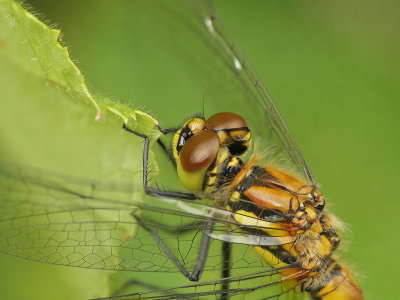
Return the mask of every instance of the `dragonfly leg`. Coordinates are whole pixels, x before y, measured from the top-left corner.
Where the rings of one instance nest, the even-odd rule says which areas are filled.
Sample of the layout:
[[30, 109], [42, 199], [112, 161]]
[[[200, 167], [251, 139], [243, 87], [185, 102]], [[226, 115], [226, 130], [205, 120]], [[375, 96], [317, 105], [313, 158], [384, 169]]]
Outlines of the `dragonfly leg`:
[[156, 140], [158, 141], [157, 142], [160, 147], [161, 147], [165, 154], [166, 154], [176, 170], [176, 162], [172, 154], [165, 145], [163, 141], [162, 142], [160, 138]]
[[[164, 143], [159, 137], [157, 140], [158, 145], [162, 148], [164, 152], [168, 157], [176, 169], [176, 162], [174, 157], [173, 156], [173, 155], [168, 149]], [[175, 132], [179, 129], [175, 128], [163, 129], [158, 123], [157, 126], [160, 131], [164, 135]]]
[[228, 299], [228, 293], [223, 291], [228, 291], [229, 287], [229, 281], [226, 279], [230, 277], [230, 269], [231, 249], [231, 243], [224, 241], [222, 245], [223, 262], [222, 275], [223, 280], [222, 285], [222, 289], [221, 300], [225, 300]]
[[[168, 248], [155, 231], [149, 229], [133, 211], [131, 214], [142, 228], [149, 232], [167, 255], [174, 263], [185, 277], [192, 281], [197, 281], [200, 279], [205, 263], [207, 257], [207, 253], [209, 248], [210, 235], [213, 225], [213, 220], [208, 220], [204, 231], [203, 231], [200, 249], [198, 255], [195, 267], [191, 274], [185, 268], [182, 264]], [[145, 139], [143, 157], [143, 184], [146, 194], [157, 197], [178, 198], [192, 200], [198, 199], [198, 196], [191, 193], [178, 192], [172, 191], [165, 191], [148, 186], [148, 180], [147, 176], [148, 162], [150, 140], [148, 136], [129, 129], [124, 123], [123, 129], [144, 139]], [[224, 256], [224, 260], [223, 277], [225, 278], [229, 277], [230, 249], [229, 243], [225, 242], [223, 246]], [[175, 161], [168, 151], [164, 143], [158, 139], [158, 143], [167, 154], [172, 162], [175, 164]], [[164, 134], [176, 131], [176, 129], [168, 129], [164, 130], [160, 125], [157, 125], [159, 130]], [[228, 282], [224, 280], [223, 287], [224, 291], [228, 289]], [[221, 299], [227, 299], [228, 294], [223, 294]]]
[[121, 295], [129, 288], [133, 286], [138, 286], [146, 288], [148, 290], [156, 290], [160, 288], [147, 282], [142, 281], [133, 279], [131, 279], [123, 284], [123, 285], [116, 290], [112, 292], [110, 297], [106, 299], [121, 299], [120, 295]]
[[144, 218], [142, 214], [141, 217], [142, 221], [144, 221], [144, 219], [147, 224], [152, 224], [152, 226], [157, 226], [158, 230], [160, 230], [164, 232], [175, 234], [179, 233], [179, 234], [196, 230], [206, 222], [204, 221], [200, 221], [202, 222], [196, 221], [190, 222], [178, 227], [167, 227], [162, 223], [155, 219], [148, 216]]
[[[176, 191], [166, 191], [151, 187], [148, 184], [148, 173], [147, 175], [148, 165], [149, 147], [150, 141], [149, 137], [145, 135], [132, 130], [127, 127], [123, 123], [123, 129], [144, 139], [145, 141], [144, 145], [143, 160], [143, 186], [146, 194], [153, 196], [159, 197], [174, 198], [178, 198], [190, 200], [194, 200], [200, 198], [192, 193], [188, 193]], [[159, 130], [164, 134], [175, 131], [177, 129], [168, 129], [164, 130], [159, 124], [158, 126]]]
[[183, 275], [192, 281], [197, 281], [200, 279], [204, 266], [206, 260], [209, 247], [210, 235], [213, 225], [213, 220], [208, 220], [205, 228], [202, 234], [201, 244], [196, 262], [194, 269], [191, 273], [185, 268], [179, 260], [169, 249], [156, 232], [147, 227], [145, 223], [133, 212], [130, 213], [133, 217], [141, 227], [150, 233], [157, 243], [163, 250], [167, 256], [171, 259], [178, 268]]

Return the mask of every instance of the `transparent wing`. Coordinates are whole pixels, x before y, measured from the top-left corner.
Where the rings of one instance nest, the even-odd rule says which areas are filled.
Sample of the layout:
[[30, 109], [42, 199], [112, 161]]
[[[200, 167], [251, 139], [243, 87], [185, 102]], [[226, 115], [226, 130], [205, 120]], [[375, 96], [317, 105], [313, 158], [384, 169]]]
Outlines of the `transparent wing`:
[[[47, 263], [76, 266], [89, 268], [118, 269], [124, 267], [124, 262], [116, 253], [117, 249], [123, 248], [126, 243], [126, 238], [134, 225], [129, 217], [129, 213], [135, 206], [135, 198], [139, 191], [133, 191], [131, 186], [123, 184], [112, 186], [78, 178], [69, 177], [36, 169], [11, 165], [2, 165], [1, 172], [1, 186], [0, 251], [7, 254], [28, 259]], [[118, 192], [120, 187], [124, 188], [124, 200]], [[127, 195], [134, 197], [131, 202]], [[112, 194], [111, 198], [106, 197], [108, 193]]]
[[[236, 103], [240, 108], [249, 107], [250, 113], [247, 118], [250, 124], [255, 124], [251, 128], [255, 133], [266, 137], [271, 136], [271, 132], [274, 137], [280, 144], [282, 150], [287, 153], [290, 160], [296, 167], [297, 171], [301, 172], [310, 182], [314, 182], [313, 177], [292, 136], [270, 96], [240, 49], [214, 10], [211, 1], [207, 0], [202, 1], [201, 17], [211, 36], [213, 36], [215, 42], [224, 53], [226, 57], [224, 59], [232, 71], [238, 78], [239, 84], [243, 85], [248, 92], [246, 96]], [[261, 111], [264, 115], [264, 119], [259, 117]], [[260, 125], [264, 123], [265, 127], [260, 129]]]
[[[260, 233], [248, 234], [244, 233], [245, 225], [235, 223], [231, 212], [221, 208], [215, 207], [216, 199], [209, 198], [196, 201], [188, 201], [181, 199], [168, 199], [147, 196], [141, 198], [141, 188], [137, 184], [93, 181], [85, 179], [67, 176], [43, 170], [10, 164], [2, 164], [0, 170], [0, 252], [23, 258], [46, 263], [90, 268], [135, 271], [164, 272], [179, 272], [177, 268], [151, 233], [156, 233], [183, 265], [190, 271], [194, 269], [200, 249], [202, 236], [208, 223], [212, 222], [213, 230], [208, 234], [211, 238], [205, 270], [221, 270], [223, 262], [223, 254], [221, 250], [221, 242], [226, 241], [232, 244], [232, 250], [237, 253], [229, 268], [234, 269], [247, 269], [251, 267], [269, 266], [253, 250], [253, 245], [276, 246], [293, 242], [294, 238], [284, 230], [277, 230], [269, 237]], [[255, 219], [251, 227], [261, 229], [270, 227], [264, 223], [258, 223]], [[138, 216], [145, 228], [138, 223], [134, 216]]]
[[298, 171], [302, 172], [313, 184], [314, 182], [313, 177], [301, 153], [290, 132], [270, 96], [255, 72], [234, 40], [220, 19], [214, 11], [210, 0], [204, 0], [205, 4], [206, 20], [205, 22], [211, 33], [223, 45], [222, 48], [226, 50], [227, 54], [231, 57], [231, 63], [240, 77], [242, 77], [242, 81], [244, 85], [248, 85], [252, 95], [251, 99], [253, 100], [251, 107], [254, 111], [254, 116], [256, 111], [262, 110], [274, 134], [281, 144], [283, 149], [289, 156], [291, 160], [296, 166]]
[[[198, 283], [179, 286], [172, 288], [157, 289], [148, 285], [149, 291], [126, 294], [122, 296], [109, 297], [100, 299], [190, 299], [209, 298], [209, 295], [219, 299], [223, 294], [227, 294], [230, 299], [236, 299], [235, 295], [240, 299], [286, 299], [302, 299], [303, 297], [294, 292], [300, 290], [300, 284], [296, 283], [291, 280], [295, 275], [291, 278], [289, 277], [283, 278], [279, 275], [278, 270], [265, 270], [263, 271], [253, 272], [240, 276], [232, 276], [227, 278], [214, 280], [205, 281]], [[280, 286], [280, 291], [267, 295], [263, 289], [274, 286]], [[230, 288], [222, 292], [221, 285], [229, 283]], [[132, 281], [127, 284], [125, 288], [129, 288], [129, 285], [137, 285], [141, 282], [136, 281]], [[286, 271], [291, 268], [285, 268]]]

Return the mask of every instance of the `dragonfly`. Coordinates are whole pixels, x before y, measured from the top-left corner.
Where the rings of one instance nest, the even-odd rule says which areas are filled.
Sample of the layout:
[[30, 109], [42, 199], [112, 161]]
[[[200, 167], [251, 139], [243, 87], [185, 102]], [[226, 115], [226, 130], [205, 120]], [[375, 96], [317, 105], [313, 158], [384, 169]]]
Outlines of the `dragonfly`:
[[[282, 279], [282, 275], [300, 267], [296, 263], [271, 267], [270, 263], [254, 251], [254, 246], [278, 246], [295, 242], [289, 237], [286, 241], [252, 232], [235, 231], [237, 227], [246, 227], [254, 229], [254, 225], [235, 222], [238, 213], [225, 207], [216, 205], [219, 195], [214, 193], [167, 191], [157, 187], [150, 187], [147, 174], [150, 139], [139, 132], [131, 131], [145, 139], [143, 167], [143, 185], [147, 195], [140, 201], [131, 200], [143, 187], [135, 183], [93, 181], [33, 168], [5, 165], [1, 167], [2, 189], [1, 251], [8, 254], [45, 263], [109, 270], [160, 273], [181, 273], [190, 280], [201, 281], [157, 290], [157, 283], [134, 281], [127, 285], [139, 285], [151, 291], [132, 293], [121, 298], [162, 299], [213, 297], [232, 298], [248, 292], [251, 298], [258, 292], [262, 292], [265, 298], [277, 297], [303, 289], [301, 283], [287, 276]], [[217, 62], [213, 66], [228, 71], [237, 88], [227, 101], [224, 88], [212, 78], [202, 78], [205, 90], [212, 89], [215, 84], [221, 88], [218, 93], [212, 93], [209, 97], [219, 111], [230, 111], [234, 109], [244, 116], [253, 135], [262, 137], [270, 144], [268, 151], [276, 163], [280, 160], [291, 165], [292, 171], [308, 186], [317, 186], [314, 178], [276, 107], [255, 73], [208, 2], [186, 2], [193, 13], [191, 20], [201, 29], [199, 39], [205, 35], [209, 52], [204, 54], [207, 61]], [[157, 128], [165, 135], [180, 129], [164, 130], [159, 123]], [[272, 286], [278, 286], [278, 291], [270, 292]], [[283, 216], [273, 215], [277, 222]], [[211, 279], [203, 280], [209, 271]], [[167, 149], [163, 143], [158, 142], [162, 149]]]

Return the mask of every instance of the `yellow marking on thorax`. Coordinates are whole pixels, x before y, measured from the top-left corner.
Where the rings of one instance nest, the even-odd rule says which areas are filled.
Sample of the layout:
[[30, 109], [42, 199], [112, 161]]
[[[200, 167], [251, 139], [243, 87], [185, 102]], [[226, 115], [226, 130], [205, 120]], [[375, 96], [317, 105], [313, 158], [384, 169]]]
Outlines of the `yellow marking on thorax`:
[[297, 278], [301, 277], [302, 274], [304, 274], [303, 270], [300, 268], [289, 268], [285, 269], [284, 267], [290, 266], [289, 265], [282, 261], [270, 252], [262, 247], [256, 246], [254, 248], [257, 254], [264, 260], [272, 267], [276, 269], [280, 268], [284, 268], [280, 270], [279, 269], [279, 273], [285, 277], [290, 280], [294, 280]]
[[236, 191], [234, 191], [231, 195], [230, 199], [228, 199], [232, 202], [236, 202], [240, 200], [241, 196], [240, 192]]
[[279, 232], [279, 236], [289, 236], [290, 234], [281, 223], [274, 223], [263, 220], [257, 217], [254, 213], [244, 210], [237, 210], [234, 214], [235, 221], [248, 227], [253, 227], [254, 229], [258, 229], [263, 231], [272, 236], [276, 235], [277, 232]]
[[288, 266], [289, 265], [283, 262], [269, 251], [259, 246], [254, 246], [254, 248], [258, 255], [260, 255], [262, 258], [264, 260], [274, 268], [279, 268]]
[[252, 167], [256, 164], [259, 159], [258, 155], [254, 154], [252, 156], [247, 163], [244, 164], [241, 170], [234, 178], [230, 184], [230, 189], [234, 190], [241, 182], [243, 180], [247, 177], [248, 177], [251, 171]]
[[295, 251], [294, 244], [292, 243], [287, 243], [289, 244], [285, 244], [281, 245], [282, 248], [292, 256], [295, 257], [297, 257], [297, 252]]

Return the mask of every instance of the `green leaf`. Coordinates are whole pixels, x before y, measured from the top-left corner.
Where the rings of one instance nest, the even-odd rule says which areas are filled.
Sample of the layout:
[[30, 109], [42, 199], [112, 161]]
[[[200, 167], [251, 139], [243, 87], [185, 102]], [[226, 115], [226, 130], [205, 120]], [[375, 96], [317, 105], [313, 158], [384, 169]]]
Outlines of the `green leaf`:
[[[59, 44], [60, 31], [51, 29], [15, 2], [7, 0], [1, 0], [0, 5], [0, 86], [1, 96], [0, 125], [2, 129], [0, 135], [0, 153], [2, 161], [12, 161], [25, 166], [38, 166], [43, 169], [52, 170], [65, 174], [94, 179], [141, 182], [143, 140], [122, 130], [121, 126], [124, 122], [137, 131], [156, 137], [157, 133], [154, 129], [156, 121], [147, 114], [103, 97], [93, 96], [88, 89], [82, 74], [70, 58], [67, 49]], [[3, 269], [1, 284], [2, 297], [10, 299], [33, 298], [42, 298], [44, 294], [50, 299], [67, 299], [90, 298], [108, 295], [108, 286], [107, 281], [110, 271], [85, 270], [80, 268], [69, 268], [15, 259], [2, 255], [0, 258]], [[7, 281], [7, 272], [17, 273], [19, 278], [24, 278], [24, 288], [20, 289], [21, 282]], [[132, 201], [139, 201], [143, 191], [139, 189], [132, 196]], [[125, 228], [128, 235], [132, 228]], [[101, 217], [105, 220], [109, 217], [105, 214]], [[14, 196], [9, 194], [10, 199]]]
[[61, 46], [57, 41], [60, 34], [60, 30], [51, 29], [39, 21], [31, 14], [24, 10], [17, 4], [11, 1], [5, 0], [2, 4], [1, 10], [2, 18], [0, 22], [3, 45], [2, 54], [6, 56], [19, 68], [34, 76], [38, 77], [62, 87], [66, 90], [74, 93], [84, 100], [93, 104], [100, 115], [100, 108], [88, 91], [82, 75], [78, 69], [72, 62], [69, 57], [67, 49]]

